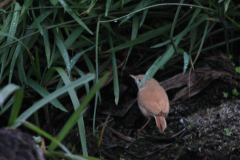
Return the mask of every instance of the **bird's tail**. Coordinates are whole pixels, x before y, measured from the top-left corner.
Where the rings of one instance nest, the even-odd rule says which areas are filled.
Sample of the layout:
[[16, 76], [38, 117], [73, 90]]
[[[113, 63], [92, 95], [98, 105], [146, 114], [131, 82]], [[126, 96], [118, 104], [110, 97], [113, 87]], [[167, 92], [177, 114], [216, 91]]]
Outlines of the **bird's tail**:
[[163, 115], [159, 115], [158, 117], [158, 115], [154, 115], [155, 121], [156, 119], [156, 124], [160, 131], [161, 132], [162, 132], [167, 128], [167, 124], [164, 116]]

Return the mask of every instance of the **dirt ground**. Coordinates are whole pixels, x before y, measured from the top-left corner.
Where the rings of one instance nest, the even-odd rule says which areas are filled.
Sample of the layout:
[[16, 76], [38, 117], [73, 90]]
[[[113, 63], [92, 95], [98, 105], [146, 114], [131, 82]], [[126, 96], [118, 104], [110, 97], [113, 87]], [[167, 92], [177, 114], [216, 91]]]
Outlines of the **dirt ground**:
[[[127, 160], [144, 159], [180, 159], [184, 160], [191, 159], [209, 160], [230, 159], [240, 159], [239, 144], [240, 137], [239, 136], [240, 126], [239, 122], [240, 116], [240, 101], [239, 96], [232, 95], [232, 90], [237, 88], [235, 86], [221, 80], [221, 79], [212, 81], [207, 87], [197, 94], [181, 102], [181, 100], [171, 106], [170, 112], [167, 119], [168, 126], [164, 133], [159, 132], [153, 119], [147, 126], [144, 132], [138, 133], [137, 131], [147, 120], [142, 114], [139, 109], [136, 101], [137, 91], [137, 86], [132, 87], [135, 83], [125, 79], [128, 83], [122, 84], [121, 89], [124, 90], [121, 94], [119, 106], [114, 105], [114, 99], [112, 96], [111, 86], [107, 89], [101, 91], [102, 101], [98, 108], [96, 122], [97, 129], [95, 135], [93, 135], [92, 122], [91, 118], [85, 117], [87, 142], [89, 155], [94, 157], [98, 157], [102, 159]], [[78, 154], [80, 149], [80, 143], [76, 144], [79, 141], [76, 135], [78, 132], [75, 127], [68, 135], [64, 142], [66, 146], [75, 147]], [[108, 118], [102, 139], [100, 147], [98, 145], [106, 118]], [[166, 92], [171, 95], [174, 90]], [[228, 97], [224, 97], [224, 93], [228, 93]]]
[[[189, 160], [225, 160], [229, 159], [234, 160], [240, 159], [239, 140], [240, 142], [240, 97], [238, 93], [240, 90], [240, 79], [234, 68], [229, 60], [221, 56], [219, 57], [209, 57], [212, 62], [217, 60], [220, 67], [212, 65], [212, 67], [198, 68], [193, 72], [180, 73], [173, 76], [166, 77], [162, 82], [156, 74], [156, 78], [167, 92], [170, 102], [170, 111], [167, 119], [167, 128], [162, 134], [158, 129], [153, 119], [146, 127], [144, 131], [140, 133], [136, 130], [142, 127], [147, 120], [140, 111], [136, 100], [138, 89], [134, 81], [129, 75], [119, 76], [120, 93], [119, 105], [115, 105], [113, 91], [113, 87], [111, 79], [101, 90], [101, 103], [98, 104], [96, 119], [96, 130], [93, 132], [93, 112], [94, 100], [90, 103], [84, 116], [87, 144], [89, 156], [107, 160], [136, 160], [140, 159], [145, 160], [160, 160], [170, 159]], [[56, 109], [51, 111], [51, 125], [48, 124], [44, 118], [40, 120], [41, 125], [44, 124], [43, 129], [53, 135], [57, 134], [68, 119], [70, 115], [72, 107], [67, 100], [65, 106], [69, 109], [69, 113], [63, 113]], [[80, 141], [76, 125], [67, 135], [63, 142], [74, 154], [82, 154]], [[39, 110], [39, 115], [44, 111]], [[46, 140], [46, 146], [50, 142]], [[79, 90], [77, 94], [82, 94]]]

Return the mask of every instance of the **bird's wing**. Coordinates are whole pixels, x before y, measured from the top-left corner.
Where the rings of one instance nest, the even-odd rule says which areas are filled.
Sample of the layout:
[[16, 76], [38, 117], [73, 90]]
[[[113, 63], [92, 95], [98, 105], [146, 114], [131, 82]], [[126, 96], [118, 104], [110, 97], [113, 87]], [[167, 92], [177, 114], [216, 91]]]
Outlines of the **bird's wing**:
[[166, 93], [162, 87], [160, 86], [155, 87], [147, 88], [141, 91], [139, 91], [138, 96], [138, 101], [140, 105], [141, 103], [141, 107], [145, 107], [143, 108], [151, 114], [158, 115], [159, 115], [162, 113], [164, 113], [164, 115], [167, 115], [169, 111], [169, 101]]

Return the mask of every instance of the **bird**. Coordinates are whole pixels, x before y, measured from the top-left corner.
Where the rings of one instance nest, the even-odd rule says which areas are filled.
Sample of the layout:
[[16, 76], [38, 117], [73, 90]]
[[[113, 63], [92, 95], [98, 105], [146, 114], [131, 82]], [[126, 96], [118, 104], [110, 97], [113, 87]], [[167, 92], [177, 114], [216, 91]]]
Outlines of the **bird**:
[[157, 127], [159, 128], [160, 132], [165, 132], [163, 131], [167, 128], [167, 124], [165, 119], [168, 115], [170, 107], [169, 102], [168, 96], [163, 88], [158, 82], [158, 81], [153, 78], [152, 78], [144, 83], [140, 86], [139, 85], [145, 75], [141, 74], [140, 75], [134, 76], [135, 75], [130, 75], [135, 81], [138, 87], [138, 95], [137, 99], [139, 108], [143, 115], [148, 118], [148, 120], [143, 126], [141, 129], [138, 129], [138, 132], [142, 132], [143, 130], [151, 120], [151, 117], [154, 117], [156, 122]]

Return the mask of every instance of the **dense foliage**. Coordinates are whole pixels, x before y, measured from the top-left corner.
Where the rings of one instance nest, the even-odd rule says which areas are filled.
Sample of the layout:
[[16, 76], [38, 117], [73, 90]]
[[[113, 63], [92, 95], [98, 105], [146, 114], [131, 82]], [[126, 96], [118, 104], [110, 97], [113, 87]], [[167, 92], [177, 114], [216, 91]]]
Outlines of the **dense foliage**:
[[[6, 121], [9, 121], [8, 126], [17, 127], [23, 124], [47, 138], [51, 140], [48, 150], [49, 153], [53, 153], [58, 144], [69, 157], [73, 156], [68, 149], [60, 143], [64, 138], [69, 130], [77, 123], [81, 140], [83, 155], [88, 156], [83, 115], [85, 107], [94, 96], [93, 128], [95, 129], [95, 121], [96, 109], [101, 98], [100, 90], [107, 78], [113, 77], [113, 92], [116, 105], [119, 101], [119, 77], [132, 73], [147, 73], [142, 83], [163, 69], [162, 74], [184, 72], [188, 69], [192, 70], [200, 64], [196, 65], [197, 60], [213, 54], [218, 55], [222, 53], [229, 57], [236, 57], [239, 51], [237, 43], [240, 39], [239, 32], [239, 1], [196, 0], [192, 1], [186, 0], [177, 1], [173, 0], [168, 1], [150, 0], [135, 1], [127, 0], [116, 1], [112, 0], [101, 1], [89, 0], [76, 1], [72, 0], [52, 0], [48, 1], [42, 0], [37, 1], [29, 0], [23, 1], [10, 1], [1, 8], [0, 41], [0, 82], [1, 86], [0, 99], [1, 106], [0, 115], [10, 118], [0, 122], [2, 128], [7, 125]], [[53, 107], [60, 109], [62, 113], [67, 111], [64, 100], [69, 96], [75, 111], [55, 138], [40, 129], [39, 120], [45, 116], [38, 116], [38, 110], [43, 107], [46, 111], [45, 115], [47, 118]], [[35, 125], [26, 122], [28, 118], [34, 115], [35, 119]], [[236, 59], [232, 59], [233, 63], [239, 63]], [[84, 99], [79, 99], [85, 94]], [[81, 95], [77, 94], [78, 89]]]

